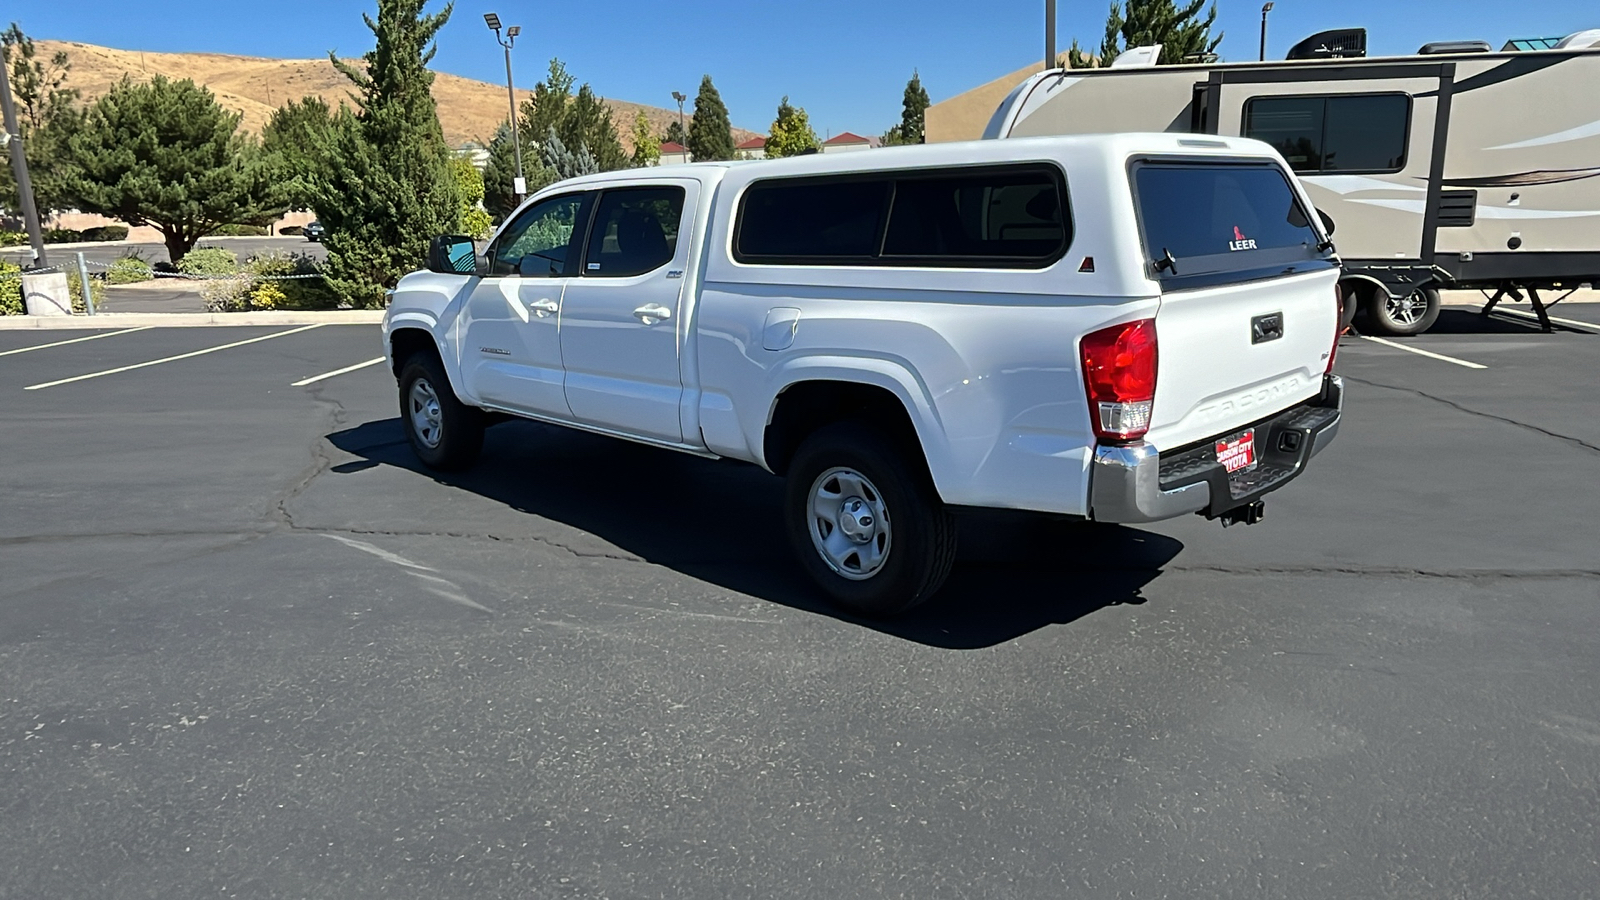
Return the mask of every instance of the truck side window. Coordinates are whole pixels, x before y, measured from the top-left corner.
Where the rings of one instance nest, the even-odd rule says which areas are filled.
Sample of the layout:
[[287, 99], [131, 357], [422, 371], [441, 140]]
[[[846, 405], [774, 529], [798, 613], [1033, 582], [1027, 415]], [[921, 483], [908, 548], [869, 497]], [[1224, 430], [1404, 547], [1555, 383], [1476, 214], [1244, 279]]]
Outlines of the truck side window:
[[665, 265], [674, 258], [685, 195], [683, 187], [664, 186], [607, 190], [598, 204], [581, 275], [589, 277], [627, 277], [646, 273]]
[[519, 275], [526, 277], [559, 277], [569, 274], [567, 262], [575, 230], [579, 222], [586, 196], [580, 193], [548, 199], [526, 209], [502, 232], [489, 251], [492, 262], [490, 276]]
[[1245, 107], [1243, 136], [1265, 141], [1279, 151], [1298, 174], [1344, 172], [1397, 172], [1405, 167], [1411, 100], [1405, 93], [1380, 94], [1279, 97], [1259, 97], [1249, 100]]

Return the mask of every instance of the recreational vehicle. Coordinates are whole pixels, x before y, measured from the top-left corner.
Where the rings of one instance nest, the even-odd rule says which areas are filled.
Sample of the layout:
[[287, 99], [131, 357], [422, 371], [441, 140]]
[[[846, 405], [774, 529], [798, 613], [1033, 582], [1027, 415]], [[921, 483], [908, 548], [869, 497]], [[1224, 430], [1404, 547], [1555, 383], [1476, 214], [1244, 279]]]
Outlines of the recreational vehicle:
[[1394, 334], [1420, 334], [1438, 316], [1438, 288], [1476, 288], [1519, 299], [1525, 291], [1543, 320], [1538, 292], [1600, 281], [1600, 46], [1600, 32], [1579, 33], [1546, 50], [1490, 52], [1486, 42], [1431, 43], [1412, 56], [1367, 58], [1363, 29], [1348, 29], [1314, 36], [1298, 45], [1285, 62], [1153, 64], [1160, 48], [1130, 50], [1105, 69], [1048, 70], [1023, 82], [1001, 104], [986, 127], [985, 138], [1107, 132], [1154, 131], [1253, 137], [1275, 146], [1306, 184], [1313, 201], [1338, 229], [1335, 239], [1345, 264], [1345, 295], [1357, 298], [1372, 330]]

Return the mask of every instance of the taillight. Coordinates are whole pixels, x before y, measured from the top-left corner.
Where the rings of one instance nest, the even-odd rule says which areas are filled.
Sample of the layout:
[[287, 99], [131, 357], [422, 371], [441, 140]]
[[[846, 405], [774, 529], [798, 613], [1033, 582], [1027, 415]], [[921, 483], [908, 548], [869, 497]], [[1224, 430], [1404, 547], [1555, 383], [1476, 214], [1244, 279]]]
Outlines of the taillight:
[[1141, 439], [1149, 429], [1157, 378], [1157, 337], [1154, 319], [1144, 319], [1114, 326], [1090, 333], [1081, 339], [1080, 352], [1094, 432], [1102, 442], [1126, 442]]
[[1331, 374], [1334, 367], [1341, 337], [1344, 329], [1342, 325], [1344, 310], [1344, 289], [1342, 284], [1335, 283], [1335, 311], [1336, 315], [1333, 342], [1328, 358], [1325, 374]]

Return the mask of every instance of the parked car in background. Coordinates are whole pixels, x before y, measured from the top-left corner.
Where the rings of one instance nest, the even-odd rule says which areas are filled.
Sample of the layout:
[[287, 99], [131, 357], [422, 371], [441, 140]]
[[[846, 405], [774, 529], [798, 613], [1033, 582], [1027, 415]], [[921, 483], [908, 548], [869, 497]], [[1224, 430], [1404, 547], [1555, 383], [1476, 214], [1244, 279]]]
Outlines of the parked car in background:
[[321, 242], [325, 235], [325, 227], [318, 221], [314, 220], [303, 227], [302, 232], [308, 241]]
[[[1257, 140], [1136, 134], [943, 144], [752, 163], [693, 164], [590, 175], [547, 187], [509, 218], [480, 259], [467, 236], [436, 237], [426, 270], [402, 278], [383, 320], [383, 347], [398, 381], [403, 425], [420, 460], [435, 469], [462, 468], [477, 458], [486, 424], [508, 414], [694, 454], [752, 462], [788, 479], [785, 522], [804, 569], [835, 602], [857, 614], [894, 615], [929, 597], [945, 580], [955, 555], [954, 507], [1015, 508], [1110, 523], [1142, 523], [1197, 513], [1226, 524], [1258, 522], [1264, 496], [1288, 484], [1335, 435], [1341, 418], [1342, 383], [1331, 373], [1339, 328], [1339, 258], [1281, 155]], [[687, 512], [708, 530], [742, 527], [709, 508]], [[650, 490], [650, 471], [619, 473]]]

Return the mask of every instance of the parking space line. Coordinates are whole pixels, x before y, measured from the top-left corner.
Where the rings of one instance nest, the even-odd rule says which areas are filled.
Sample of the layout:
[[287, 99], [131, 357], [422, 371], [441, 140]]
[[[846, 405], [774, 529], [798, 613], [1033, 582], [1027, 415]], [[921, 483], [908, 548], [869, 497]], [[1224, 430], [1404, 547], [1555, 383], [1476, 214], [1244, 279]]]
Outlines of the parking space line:
[[195, 357], [323, 327], [323, 322], [297, 328], [182, 354], [159, 359], [34, 385], [26, 386], [25, 390], [32, 391], [135, 370], [148, 367]]
[[1453, 357], [1371, 336], [1361, 335], [1362, 339], [1393, 348], [1405, 351], [1472, 369], [1482, 370], [1488, 368], [1487, 366]]
[[0, 357], [56, 347], [108, 337], [126, 334], [139, 331], [148, 330], [154, 326], [141, 326], [109, 332], [104, 332], [76, 338], [0, 352]]
[[[1553, 316], [1547, 316], [1551, 322], [1560, 324], [1579, 329], [1591, 334], [1600, 333], [1600, 324], [1569, 319]], [[1525, 313], [1520, 310], [1504, 309], [1497, 308], [1492, 314], [1508, 316], [1525, 323], [1539, 324], [1537, 316], [1531, 313]]]
[[352, 372], [384, 362], [385, 357], [380, 357], [294, 382], [290, 386], [306, 386], [327, 379]]

